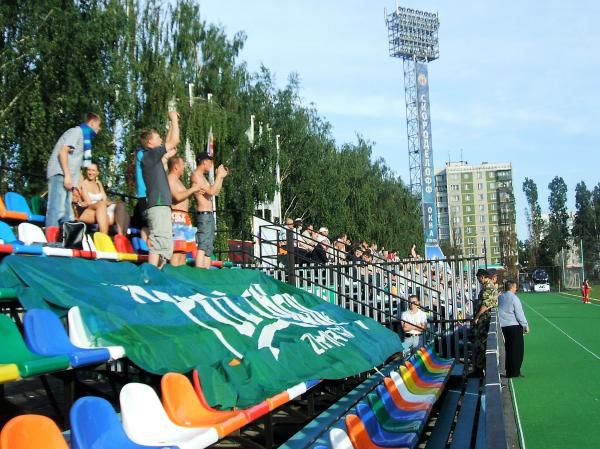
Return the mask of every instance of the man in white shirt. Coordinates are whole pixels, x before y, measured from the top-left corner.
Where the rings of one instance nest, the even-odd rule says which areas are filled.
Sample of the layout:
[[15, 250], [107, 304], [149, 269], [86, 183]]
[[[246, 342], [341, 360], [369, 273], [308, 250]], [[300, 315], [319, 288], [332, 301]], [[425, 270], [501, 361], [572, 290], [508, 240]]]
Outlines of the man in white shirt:
[[411, 349], [417, 349], [423, 346], [423, 332], [425, 331], [427, 324], [427, 316], [423, 310], [419, 308], [419, 299], [417, 295], [410, 295], [408, 299], [410, 303], [410, 309], [402, 313], [401, 318], [404, 335], [404, 342], [409, 344]]

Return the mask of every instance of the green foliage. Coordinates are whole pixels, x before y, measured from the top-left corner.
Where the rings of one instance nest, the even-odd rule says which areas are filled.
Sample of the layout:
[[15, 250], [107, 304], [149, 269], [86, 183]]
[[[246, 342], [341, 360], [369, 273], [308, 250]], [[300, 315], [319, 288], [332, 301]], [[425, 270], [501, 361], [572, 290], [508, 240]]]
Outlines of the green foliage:
[[519, 260], [527, 260], [531, 266], [538, 266], [540, 259], [540, 251], [541, 239], [544, 228], [544, 223], [541, 216], [541, 209], [538, 200], [538, 193], [537, 186], [533, 180], [526, 177], [523, 183], [523, 191], [526, 197], [528, 207], [526, 212], [529, 234], [529, 238], [525, 247], [528, 253], [524, 259], [520, 255]]
[[[583, 248], [584, 258], [584, 267], [586, 273], [591, 273], [599, 262], [600, 238], [595, 206], [592, 192], [588, 190], [586, 185], [583, 181], [577, 184], [575, 198], [576, 208], [576, 212], [573, 223], [572, 234], [574, 245], [578, 246], [580, 241]], [[600, 190], [600, 185], [595, 188]]]
[[[249, 226], [248, 218], [259, 202], [272, 199], [275, 192], [276, 135], [280, 136], [281, 150], [280, 159], [283, 207], [288, 216], [301, 217], [317, 226], [328, 226], [334, 235], [346, 231], [352, 239], [375, 241], [389, 248], [405, 251], [413, 244], [423, 245], [422, 226], [417, 200], [381, 160], [372, 161], [372, 144], [358, 135], [355, 142], [337, 146], [332, 137], [330, 124], [312, 107], [302, 103], [298, 75], [292, 74], [283, 88], [279, 88], [266, 66], [252, 74], [238, 58], [246, 38], [243, 32], [228, 37], [223, 28], [201, 20], [199, 1], [187, 0], [164, 2], [157, 0], [24, 0], [0, 2], [0, 68], [0, 165], [10, 165], [15, 171], [2, 172], [0, 190], [17, 188], [26, 195], [42, 193], [47, 186], [43, 174], [55, 141], [67, 129], [80, 123], [82, 113], [90, 109], [103, 115], [103, 130], [94, 143], [94, 153], [111, 188], [131, 194], [135, 193], [134, 160], [141, 130], [152, 127], [165, 135], [167, 103], [175, 98], [181, 117], [181, 140], [195, 152], [205, 151], [209, 129], [214, 133], [216, 161], [232, 168], [218, 201], [220, 229], [238, 229]], [[247, 136], [251, 115], [256, 116], [255, 139], [251, 144]], [[23, 177], [23, 171], [40, 175]]]

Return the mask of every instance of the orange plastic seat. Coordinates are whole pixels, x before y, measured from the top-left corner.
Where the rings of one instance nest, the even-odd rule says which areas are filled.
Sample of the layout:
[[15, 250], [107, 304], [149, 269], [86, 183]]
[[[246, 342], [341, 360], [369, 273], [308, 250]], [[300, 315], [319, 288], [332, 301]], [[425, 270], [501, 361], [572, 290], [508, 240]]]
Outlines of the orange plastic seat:
[[[345, 422], [349, 437], [355, 449], [385, 449], [377, 445], [371, 440], [363, 423], [357, 415], [350, 414], [345, 417]], [[387, 449], [410, 449], [408, 448], [384, 448]]]
[[425, 411], [429, 412], [432, 408], [432, 404], [428, 402], [415, 402], [406, 400], [401, 394], [396, 385], [392, 379], [387, 376], [384, 380], [384, 384], [391, 397], [395, 404], [399, 409], [410, 411]]
[[430, 353], [420, 348], [417, 353], [420, 358], [422, 359], [425, 365], [430, 372], [437, 372], [441, 373], [448, 372], [452, 368], [452, 364], [447, 365], [443, 365], [438, 363], [432, 359]]
[[14, 418], [7, 422], [0, 434], [0, 447], [3, 449], [69, 449], [69, 448], [58, 427], [50, 418], [39, 415], [22, 415]]
[[187, 377], [178, 373], [167, 373], [162, 378], [161, 383], [162, 397], [163, 405], [171, 421], [180, 426], [189, 427], [214, 427], [221, 438], [239, 429], [244, 426], [249, 422], [245, 415], [240, 411], [221, 411], [206, 407], [204, 405], [197, 396], [191, 383]]
[[22, 212], [8, 211], [2, 197], [0, 195], [0, 220], [9, 221], [28, 221], [28, 216], [26, 213]]
[[276, 409], [286, 403], [290, 401], [289, 395], [287, 391], [285, 391], [266, 399], [266, 401], [269, 405], [270, 410], [272, 411]]

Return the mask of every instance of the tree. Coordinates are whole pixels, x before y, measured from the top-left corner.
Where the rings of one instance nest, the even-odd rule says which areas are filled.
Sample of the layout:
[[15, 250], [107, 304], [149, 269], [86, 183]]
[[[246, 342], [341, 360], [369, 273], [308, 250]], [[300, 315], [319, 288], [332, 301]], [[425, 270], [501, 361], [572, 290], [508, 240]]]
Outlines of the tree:
[[593, 202], [593, 194], [587, 188], [586, 184], [583, 181], [577, 184], [575, 197], [576, 211], [573, 223], [572, 233], [574, 242], [577, 247], [581, 243], [584, 255], [584, 267], [586, 273], [591, 273], [598, 262], [598, 251], [600, 247], [598, 237], [598, 224], [596, 220], [596, 213]]
[[[526, 258], [529, 262], [529, 266], [537, 266], [540, 262], [540, 246], [544, 225], [544, 223], [541, 217], [541, 209], [538, 202], [538, 192], [536, 183], [531, 179], [526, 177], [522, 187], [526, 197], [527, 203], [526, 215], [528, 224], [529, 235], [528, 244], [526, 245], [529, 252]], [[519, 260], [523, 260], [520, 256]]]
[[545, 238], [545, 244], [549, 256], [554, 257], [564, 248], [567, 249], [569, 246], [569, 234], [568, 222], [569, 216], [566, 209], [567, 187], [562, 177], [557, 176], [549, 183], [548, 188], [550, 192], [549, 199], [549, 208], [550, 212], [547, 236]]

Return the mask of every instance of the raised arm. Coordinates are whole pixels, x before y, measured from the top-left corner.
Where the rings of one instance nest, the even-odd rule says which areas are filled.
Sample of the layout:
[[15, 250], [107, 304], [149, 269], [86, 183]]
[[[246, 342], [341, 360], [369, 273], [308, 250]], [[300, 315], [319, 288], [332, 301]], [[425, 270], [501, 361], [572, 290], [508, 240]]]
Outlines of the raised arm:
[[169, 115], [170, 124], [165, 143], [165, 147], [167, 151], [165, 155], [167, 159], [175, 155], [177, 150], [176, 149], [180, 142], [179, 118], [179, 114], [175, 111], [170, 111], [168, 115]]

